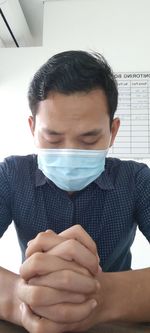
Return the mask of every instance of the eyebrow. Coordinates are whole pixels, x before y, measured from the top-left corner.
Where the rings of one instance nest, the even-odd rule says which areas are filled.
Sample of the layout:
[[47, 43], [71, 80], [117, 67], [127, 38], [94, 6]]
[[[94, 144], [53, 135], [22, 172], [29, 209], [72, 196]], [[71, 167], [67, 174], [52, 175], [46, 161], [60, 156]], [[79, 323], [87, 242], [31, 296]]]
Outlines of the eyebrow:
[[56, 131], [45, 128], [44, 127], [43, 132], [44, 132], [50, 135], [62, 135], [65, 133], [56, 132]]
[[102, 129], [93, 129], [93, 130], [83, 133], [79, 136], [81, 136], [85, 137], [86, 136], [95, 136], [99, 134], [102, 134]]
[[[88, 131], [86, 132], [79, 135], [79, 136], [83, 137], [90, 136], [95, 136], [99, 134], [102, 134], [102, 129], [94, 129], [90, 131]], [[56, 132], [56, 131], [45, 128], [44, 127], [43, 132], [44, 132], [50, 135], [62, 135], [65, 133], [60, 132]]]

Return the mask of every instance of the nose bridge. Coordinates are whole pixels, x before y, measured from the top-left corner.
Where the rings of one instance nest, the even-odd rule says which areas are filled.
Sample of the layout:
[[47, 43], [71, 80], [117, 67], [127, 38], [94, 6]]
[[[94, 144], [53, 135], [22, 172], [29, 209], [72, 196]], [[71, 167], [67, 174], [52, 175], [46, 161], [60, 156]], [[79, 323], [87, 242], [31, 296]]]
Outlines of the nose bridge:
[[64, 140], [64, 148], [69, 149], [74, 149], [79, 148], [79, 144], [77, 144], [77, 138], [75, 134], [68, 132], [65, 137]]
[[64, 148], [69, 149], [76, 149], [80, 147], [77, 147], [77, 145], [75, 141], [75, 140], [66, 139], [64, 143]]

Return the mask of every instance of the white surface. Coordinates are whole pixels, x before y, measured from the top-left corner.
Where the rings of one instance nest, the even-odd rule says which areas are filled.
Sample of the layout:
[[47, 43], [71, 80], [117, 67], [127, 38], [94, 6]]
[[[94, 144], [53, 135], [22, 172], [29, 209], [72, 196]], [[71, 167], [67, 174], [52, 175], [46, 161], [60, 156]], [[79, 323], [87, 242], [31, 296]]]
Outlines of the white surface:
[[[34, 147], [31, 135], [28, 128], [27, 118], [30, 112], [28, 106], [26, 97], [28, 84], [33, 74], [39, 66], [53, 54], [68, 49], [93, 49], [103, 53], [116, 72], [121, 71], [150, 71], [150, 47], [147, 37], [147, 33], [150, 29], [150, 22], [149, 18], [150, 6], [150, 0], [126, 0], [126, 2], [122, 0], [73, 0], [71, 1], [66, 0], [62, 1], [50, 1], [45, 4], [44, 35], [44, 47], [15, 49], [0, 49], [0, 143], [0, 159], [11, 154], [25, 154], [34, 152]], [[15, 234], [11, 227], [0, 241], [0, 265], [4, 265], [16, 271], [20, 264], [20, 254]], [[149, 266], [150, 262], [150, 248], [148, 242], [138, 233], [133, 249], [133, 268]]]
[[133, 269], [137, 269], [141, 268], [150, 267], [150, 247], [149, 243], [138, 229], [137, 232], [135, 240], [131, 249], [132, 253], [132, 267]]
[[19, 273], [19, 268], [21, 264], [21, 253], [15, 229], [13, 223], [12, 223], [7, 230], [3, 236], [0, 240], [0, 253], [2, 254], [4, 254], [0, 256], [0, 266], [5, 268], [9, 270], [14, 272]]

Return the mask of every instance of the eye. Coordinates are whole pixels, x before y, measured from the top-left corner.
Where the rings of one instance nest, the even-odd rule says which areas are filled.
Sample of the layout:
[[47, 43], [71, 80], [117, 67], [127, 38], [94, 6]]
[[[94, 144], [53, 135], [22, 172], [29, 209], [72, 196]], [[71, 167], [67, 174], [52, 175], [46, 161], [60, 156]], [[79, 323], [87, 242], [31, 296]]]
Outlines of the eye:
[[43, 139], [49, 144], [53, 145], [61, 143], [61, 140], [57, 138], [57, 139], [54, 140], [54, 137], [52, 141], [52, 137], [50, 140], [50, 137], [44, 137], [43, 135]]
[[99, 141], [97, 140], [93, 141], [95, 142], [83, 142], [84, 145], [93, 145], [97, 143]]
[[52, 145], [56, 145], [57, 143], [61, 143], [61, 141], [60, 140], [54, 141], [49, 141], [48, 139], [48, 142]]

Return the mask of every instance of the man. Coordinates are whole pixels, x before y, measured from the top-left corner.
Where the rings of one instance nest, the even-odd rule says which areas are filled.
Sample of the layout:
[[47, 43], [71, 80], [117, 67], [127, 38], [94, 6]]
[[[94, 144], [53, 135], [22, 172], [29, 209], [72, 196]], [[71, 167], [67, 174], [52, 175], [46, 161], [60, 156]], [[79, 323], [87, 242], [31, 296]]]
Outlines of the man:
[[131, 161], [123, 161], [112, 158], [106, 158], [109, 148], [113, 144], [120, 125], [119, 118], [114, 117], [117, 106], [118, 93], [115, 78], [109, 66], [101, 55], [80, 51], [69, 51], [55, 55], [44, 64], [35, 75], [30, 85], [28, 96], [32, 114], [29, 118], [29, 124], [37, 150], [37, 154], [25, 156], [12, 156], [5, 159], [0, 165], [0, 236], [14, 219], [23, 258], [23, 263], [20, 269], [20, 276], [1, 268], [0, 273], [0, 317], [23, 326], [30, 332], [52, 332], [82, 331], [87, 329], [99, 322], [120, 321], [150, 321], [150, 269], [131, 271], [131, 259], [130, 248], [134, 239], [137, 225], [149, 241], [150, 239], [150, 170], [146, 165]]

